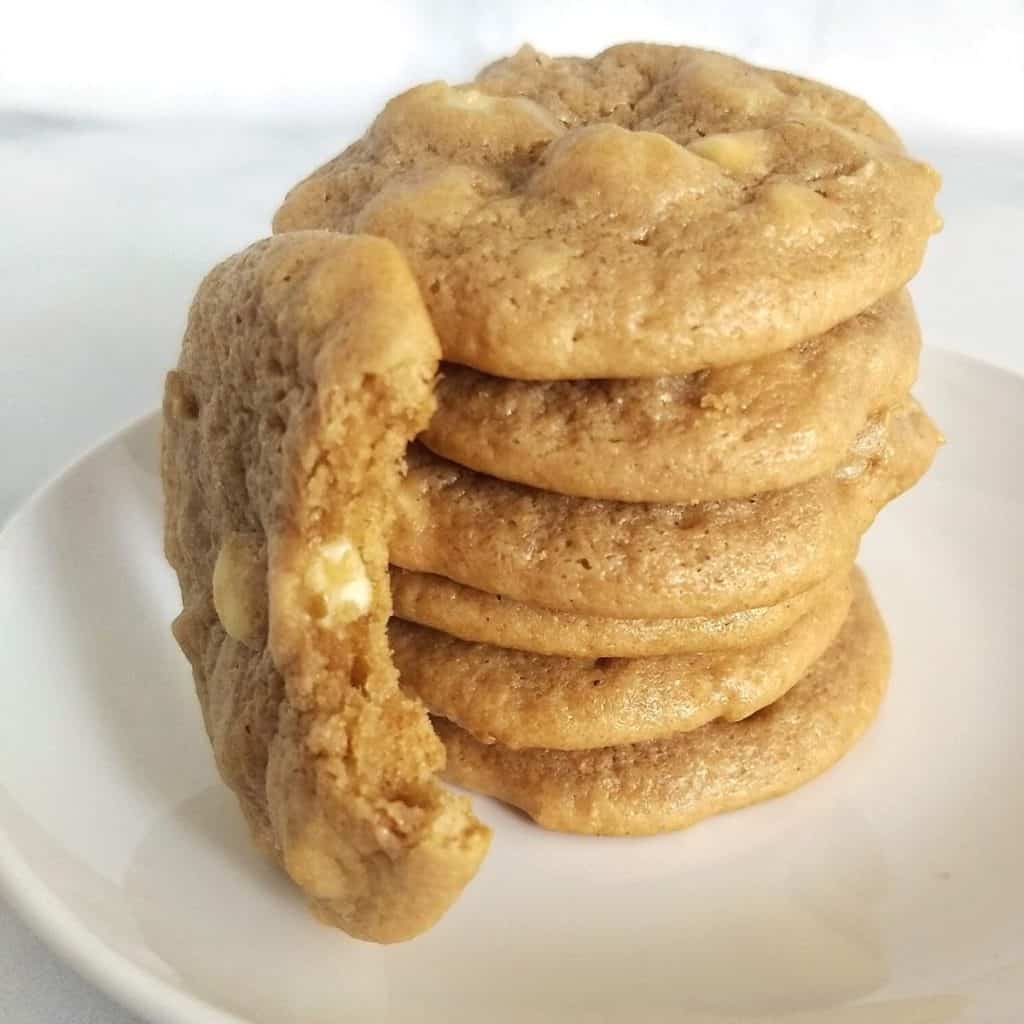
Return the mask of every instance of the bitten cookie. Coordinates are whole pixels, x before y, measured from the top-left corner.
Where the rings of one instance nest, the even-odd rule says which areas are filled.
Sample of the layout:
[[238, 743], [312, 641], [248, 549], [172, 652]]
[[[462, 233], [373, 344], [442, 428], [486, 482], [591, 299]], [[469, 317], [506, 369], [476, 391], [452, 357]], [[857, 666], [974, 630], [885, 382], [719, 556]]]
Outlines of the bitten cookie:
[[449, 722], [437, 719], [437, 728], [449, 752], [447, 774], [453, 781], [520, 807], [544, 827], [563, 831], [610, 835], [639, 835], [684, 828], [708, 816], [784, 794], [831, 767], [854, 743], [877, 713], [889, 675], [890, 653], [886, 631], [863, 578], [857, 578], [853, 609], [835, 642], [795, 687], [777, 702], [739, 723], [716, 722], [672, 739], [589, 751], [511, 750], [496, 744], [485, 745]]
[[887, 125], [862, 102], [829, 87], [717, 54], [689, 48], [627, 43], [588, 59], [547, 57], [528, 48], [482, 71], [472, 86], [422, 85], [391, 100], [363, 138], [290, 191], [274, 220], [276, 232], [308, 228], [362, 231], [392, 239], [408, 257], [440, 336], [445, 358], [492, 374], [525, 380], [662, 377], [755, 359], [825, 332], [899, 288], [918, 270], [928, 236], [940, 227], [933, 203], [940, 179], [930, 167], [908, 157]]
[[219, 771], [236, 794], [257, 842], [274, 856], [303, 890], [316, 916], [358, 937], [383, 942], [410, 938], [431, 925], [461, 892], [487, 850], [490, 833], [474, 819], [467, 800], [449, 793], [436, 778], [446, 758], [421, 703], [402, 694], [387, 646], [386, 624], [390, 611], [387, 542], [406, 444], [429, 419], [439, 343], [399, 251], [382, 239], [306, 231], [260, 242], [211, 271], [193, 302], [178, 369], [168, 376], [165, 393], [162, 471], [166, 497], [166, 553], [180, 580], [184, 608], [173, 630], [189, 660]]

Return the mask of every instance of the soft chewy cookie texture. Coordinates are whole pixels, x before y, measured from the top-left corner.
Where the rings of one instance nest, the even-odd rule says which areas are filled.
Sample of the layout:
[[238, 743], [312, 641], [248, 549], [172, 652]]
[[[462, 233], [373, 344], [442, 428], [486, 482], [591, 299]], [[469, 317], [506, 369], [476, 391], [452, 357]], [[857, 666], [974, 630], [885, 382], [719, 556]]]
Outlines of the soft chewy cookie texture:
[[304, 231], [259, 243], [211, 271], [192, 306], [178, 369], [169, 375], [165, 393], [162, 473], [166, 496], [166, 553], [180, 580], [184, 608], [173, 629], [189, 660], [219, 771], [237, 796], [256, 840], [286, 868], [320, 918], [358, 937], [384, 942], [408, 938], [427, 928], [444, 912], [472, 877], [488, 846], [489, 833], [472, 815], [467, 800], [449, 793], [436, 778], [446, 758], [421, 703], [402, 694], [388, 648], [385, 625], [390, 614], [387, 541], [405, 448], [433, 411], [432, 382], [438, 358], [437, 339], [403, 259], [391, 244], [380, 239]]
[[939, 177], [927, 166], [908, 157], [890, 128], [861, 101], [817, 83], [693, 48], [627, 43], [590, 58], [549, 58], [528, 48], [484, 70], [471, 86], [423, 85], [391, 100], [363, 138], [291, 191], [275, 217], [275, 231], [318, 228], [372, 233], [392, 239], [411, 261], [447, 358], [491, 374], [525, 380], [664, 377], [751, 360], [824, 333], [901, 287], [918, 269], [928, 236], [940, 225], [933, 204]]
[[525, 382], [490, 376], [447, 363], [438, 385], [439, 406], [421, 440], [437, 454], [483, 473], [564, 494], [625, 501], [690, 502], [740, 497], [790, 487], [834, 468], [869, 418], [906, 397], [916, 376], [921, 337], [908, 294], [899, 291], [819, 337], [758, 360], [684, 376], [636, 380]]
[[640, 835], [687, 827], [704, 818], [788, 792], [829, 768], [852, 746], [873, 719], [884, 695], [890, 667], [890, 648], [885, 628], [863, 579], [857, 577], [852, 609], [838, 637], [800, 682], [775, 703], [741, 722], [717, 721], [691, 732], [665, 740], [585, 751], [512, 750], [497, 744], [485, 744], [443, 719], [435, 723], [449, 753], [447, 775], [455, 782], [519, 806], [544, 827], [571, 832], [611, 835]]
[[535, 606], [472, 588], [433, 574], [404, 570], [392, 565], [391, 580], [395, 616], [467, 641], [534, 653], [575, 658], [632, 658], [684, 653], [726, 651], [758, 646], [779, 636], [810, 611], [848, 585], [846, 570], [773, 606], [745, 609], [715, 617], [652, 619], [590, 616]]
[[741, 609], [771, 606], [807, 589], [853, 563], [861, 535], [884, 505], [914, 484], [929, 467], [940, 437], [927, 416], [912, 399], [876, 418], [861, 433], [838, 468], [803, 484], [746, 498], [689, 505], [639, 504], [568, 497], [486, 477], [417, 448], [410, 453], [410, 471], [401, 488], [398, 519], [391, 546], [391, 560], [402, 568], [441, 575], [466, 585], [530, 604], [587, 615], [640, 618], [719, 616]]
[[469, 642], [394, 618], [389, 633], [403, 685], [421, 698], [431, 711], [453, 721], [485, 743], [495, 741], [508, 748], [541, 747], [576, 750], [642, 742], [688, 732], [718, 718], [737, 722], [780, 697], [798, 681], [835, 638], [850, 607], [851, 592], [848, 585], [833, 591], [780, 636], [761, 645], [739, 650], [643, 658], [574, 659], [533, 654]]

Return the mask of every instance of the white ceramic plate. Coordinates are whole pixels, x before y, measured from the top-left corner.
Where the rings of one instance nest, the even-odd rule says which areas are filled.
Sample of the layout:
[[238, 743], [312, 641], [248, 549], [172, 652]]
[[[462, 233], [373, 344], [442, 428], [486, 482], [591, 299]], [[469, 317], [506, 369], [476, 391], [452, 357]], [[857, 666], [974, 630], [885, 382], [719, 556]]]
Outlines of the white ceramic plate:
[[492, 801], [476, 801], [496, 833], [491, 855], [456, 907], [429, 935], [395, 948], [361, 944], [312, 922], [290, 885], [250, 847], [233, 799], [217, 782], [185, 664], [167, 630], [179, 604], [174, 579], [162, 559], [156, 417], [139, 422], [79, 461], [17, 514], [0, 539], [0, 875], [13, 902], [52, 945], [106, 991], [155, 1021], [335, 1024], [352, 1021], [654, 1021], [915, 1024], [1015, 1021], [1024, 1002], [1024, 657], [1020, 637], [1020, 587], [1024, 573], [1024, 485], [1016, 444], [1024, 432], [1024, 381], [965, 358], [929, 351], [917, 392], [951, 438], [928, 479], [886, 512], [864, 545], [863, 559], [894, 636], [894, 683], [878, 724], [837, 769], [793, 795], [671, 835], [646, 839], [591, 839], [548, 834]]

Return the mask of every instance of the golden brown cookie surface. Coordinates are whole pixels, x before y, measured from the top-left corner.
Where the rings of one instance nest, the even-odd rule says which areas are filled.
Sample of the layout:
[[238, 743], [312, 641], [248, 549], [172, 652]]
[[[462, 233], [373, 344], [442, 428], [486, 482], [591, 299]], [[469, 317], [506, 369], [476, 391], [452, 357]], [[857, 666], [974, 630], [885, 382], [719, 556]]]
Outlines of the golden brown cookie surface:
[[422, 699], [431, 712], [453, 722], [484, 743], [497, 742], [509, 749], [536, 748], [582, 750], [654, 740], [693, 730], [717, 718], [738, 722], [781, 696], [799, 680], [836, 637], [850, 607], [851, 591], [848, 585], [832, 592], [777, 638], [756, 647], [728, 651], [644, 658], [574, 659], [533, 654], [482, 644], [467, 643], [445, 634], [393, 618], [388, 632], [403, 686]]
[[696, 652], [724, 651], [757, 646], [778, 637], [823, 600], [847, 585], [847, 570], [773, 606], [743, 610], [716, 617], [661, 619], [632, 619], [590, 616], [538, 607], [469, 587], [436, 575], [391, 567], [391, 589], [396, 617], [438, 630], [472, 643], [488, 644], [520, 651], [571, 658], [632, 658]]
[[220, 774], [236, 794], [257, 841], [282, 864], [322, 919], [358, 937], [387, 942], [408, 938], [430, 926], [456, 898], [487, 850], [489, 832], [475, 820], [466, 801], [446, 791], [436, 778], [445, 758], [422, 705], [402, 694], [387, 647], [386, 622], [390, 612], [386, 544], [405, 446], [429, 418], [439, 346], [401, 254], [384, 240], [305, 231], [258, 243], [214, 269], [201, 285], [191, 310], [179, 366], [167, 379], [161, 466], [166, 498], [166, 553], [180, 580], [184, 608], [173, 629], [189, 660]]
[[777, 702], [739, 723], [715, 722], [673, 739], [590, 751], [516, 750], [481, 743], [444, 719], [435, 723], [449, 753], [447, 774], [453, 781], [520, 807], [545, 828], [590, 834], [639, 835], [684, 828], [706, 817], [786, 793], [826, 770], [848, 751], [874, 717], [885, 691], [890, 661], [888, 636], [863, 579], [857, 581], [852, 611], [835, 642], [797, 685]]
[[535, 605], [589, 615], [638, 618], [718, 616], [741, 609], [769, 606], [805, 590], [853, 562], [861, 534], [887, 502], [913, 485], [928, 468], [940, 439], [932, 423], [912, 400], [873, 420], [834, 471], [792, 488], [741, 499], [685, 505], [636, 504], [566, 497], [483, 476], [415, 448], [410, 454], [410, 472], [403, 484], [391, 550], [391, 562], [404, 568], [441, 575], [466, 585]]
[[889, 127], [861, 101], [822, 85], [693, 48], [626, 44], [589, 59], [547, 57], [527, 49], [483, 71], [472, 86], [422, 85], [390, 101], [364, 137], [292, 190], [275, 217], [275, 231], [317, 228], [374, 233], [395, 241], [409, 259], [441, 339], [445, 358], [492, 374], [524, 380], [653, 377], [748, 361], [823, 333], [902, 286], [918, 268], [927, 238], [940, 224], [932, 206], [939, 179], [932, 169], [906, 156]]
[[438, 408], [421, 440], [444, 458], [493, 476], [568, 495], [626, 501], [690, 502], [740, 497], [801, 483], [836, 465], [871, 415], [905, 398], [916, 375], [921, 336], [908, 294], [900, 291], [822, 336], [752, 362], [675, 377], [635, 380], [524, 382], [489, 376], [451, 363], [443, 367], [438, 389]]

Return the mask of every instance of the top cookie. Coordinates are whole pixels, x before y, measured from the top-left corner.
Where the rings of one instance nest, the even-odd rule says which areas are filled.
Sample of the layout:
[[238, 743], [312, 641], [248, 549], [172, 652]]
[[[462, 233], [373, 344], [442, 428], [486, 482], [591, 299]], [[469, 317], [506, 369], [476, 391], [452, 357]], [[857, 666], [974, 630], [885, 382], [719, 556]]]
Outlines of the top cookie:
[[757, 358], [826, 331], [904, 284], [918, 268], [927, 238], [940, 225], [933, 204], [939, 178], [931, 168], [906, 156], [890, 127], [861, 101], [820, 84], [693, 48], [627, 43], [590, 58], [548, 58], [528, 48], [484, 70], [472, 86], [422, 85], [390, 101], [364, 137], [292, 190], [275, 217], [276, 232], [312, 227], [384, 235], [404, 250], [422, 290], [447, 359], [496, 375], [524, 379], [620, 378], [677, 375]]
[[384, 631], [391, 609], [387, 575], [387, 537], [406, 443], [429, 419], [439, 344], [401, 255], [385, 240], [306, 232], [263, 241], [212, 270], [193, 303], [178, 370], [169, 375], [165, 394], [162, 472], [166, 498], [166, 553], [181, 582], [184, 609], [173, 629], [189, 659], [219, 771], [236, 793], [256, 838], [301, 886], [318, 916], [355, 936], [382, 942], [408, 938], [434, 923], [473, 875], [488, 846], [489, 832], [473, 817], [466, 799], [447, 792], [435, 777], [445, 758], [422, 704], [402, 695]]

